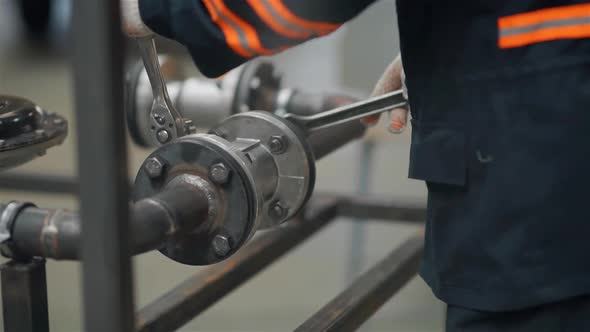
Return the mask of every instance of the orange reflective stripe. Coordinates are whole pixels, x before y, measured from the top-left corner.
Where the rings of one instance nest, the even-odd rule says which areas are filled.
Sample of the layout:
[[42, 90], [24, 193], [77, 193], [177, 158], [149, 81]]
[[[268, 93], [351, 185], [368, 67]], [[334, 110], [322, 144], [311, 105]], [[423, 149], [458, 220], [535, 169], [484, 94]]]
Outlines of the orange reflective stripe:
[[503, 17], [498, 20], [498, 25], [500, 29], [515, 28], [537, 24], [542, 22], [567, 19], [578, 18], [588, 16], [590, 16], [590, 4], [580, 4], [578, 5], [572, 5], [538, 10], [530, 12], [524, 13]]
[[222, 0], [212, 0], [213, 2], [220, 12], [222, 14], [226, 16], [242, 30], [245, 35], [246, 40], [249, 47], [255, 52], [259, 55], [270, 55], [275, 53], [278, 51], [269, 50], [263, 47], [258, 35], [257, 31], [252, 26], [242, 19], [236, 15], [226, 6]]
[[262, 2], [265, 0], [247, 0], [247, 1], [251, 7], [256, 13], [272, 30], [281, 35], [285, 36], [289, 38], [295, 38], [306, 39], [312, 36], [312, 32], [304, 30], [292, 28], [280, 20], [283, 18], [273, 16], [273, 14], [267, 6], [265, 6], [269, 3]]
[[534, 31], [528, 33], [518, 34], [510, 36], [501, 37], [499, 40], [499, 48], [511, 48], [524, 46], [535, 43], [554, 40], [563, 39], [590, 38], [590, 24], [584, 24], [582, 25], [567, 26], [561, 27], [547, 28]]
[[246, 58], [250, 58], [254, 56], [253, 52], [246, 49], [243, 45], [238, 32], [226, 21], [221, 17], [217, 11], [216, 6], [212, 2], [212, 0], [202, 0], [213, 22], [219, 27], [223, 34], [225, 38], [227, 45], [236, 53], [241, 56]]
[[273, 50], [269, 50], [264, 47], [261, 42], [257, 32], [251, 25], [232, 12], [225, 4], [222, 0], [202, 0], [213, 21], [221, 30], [224, 35], [226, 42], [231, 49], [242, 57], [250, 58], [256, 55], [271, 55], [283, 49]]
[[302, 28], [311, 30], [315, 32], [319, 35], [324, 35], [329, 33], [339, 28], [342, 25], [333, 23], [310, 21], [299, 17], [293, 13], [283, 4], [281, 0], [268, 0], [269, 4], [273, 7], [282, 18], [288, 22]]
[[585, 4], [573, 5], [544, 9], [503, 17], [498, 19], [498, 25], [499, 33], [498, 46], [501, 48], [510, 48], [519, 47], [541, 42], [562, 39], [567, 39], [586, 38], [590, 37], [590, 3]]

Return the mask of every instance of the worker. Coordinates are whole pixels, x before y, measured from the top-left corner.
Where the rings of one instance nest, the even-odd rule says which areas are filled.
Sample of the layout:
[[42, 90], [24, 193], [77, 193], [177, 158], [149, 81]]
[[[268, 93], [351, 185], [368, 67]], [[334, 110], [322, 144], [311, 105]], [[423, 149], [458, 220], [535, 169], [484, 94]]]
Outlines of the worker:
[[[403, 62], [412, 120], [412, 137], [409, 177], [427, 182], [428, 194], [425, 253], [421, 274], [436, 296], [448, 305], [446, 331], [590, 331], [590, 208], [586, 207], [590, 182], [590, 1], [561, 0], [463, 1], [398, 0], [397, 5], [402, 61], [397, 61], [389, 68], [376, 89], [377, 94], [401, 87], [401, 62]], [[203, 74], [216, 77], [256, 56], [273, 54], [313, 38], [327, 35], [358, 14], [374, 1], [367, 0], [122, 0], [125, 31], [136, 38], [153, 32], [185, 45]], [[392, 122], [395, 130], [406, 126], [405, 112], [397, 110]]]

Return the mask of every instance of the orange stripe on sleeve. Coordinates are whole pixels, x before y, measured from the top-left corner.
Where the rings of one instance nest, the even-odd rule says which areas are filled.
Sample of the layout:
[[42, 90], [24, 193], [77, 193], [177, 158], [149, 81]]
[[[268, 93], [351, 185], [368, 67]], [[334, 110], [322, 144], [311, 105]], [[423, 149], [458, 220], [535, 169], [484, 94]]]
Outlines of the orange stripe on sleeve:
[[237, 54], [245, 58], [252, 58], [255, 54], [248, 50], [243, 46], [238, 33], [233, 27], [220, 16], [212, 0], [202, 0], [213, 22], [219, 27], [223, 34], [225, 38], [227, 45]]
[[342, 25], [332, 23], [311, 21], [301, 18], [296, 15], [290, 11], [288, 7], [283, 4], [281, 0], [268, 0], [269, 4], [280, 14], [283, 19], [294, 25], [298, 26], [302, 28], [311, 30], [315, 31], [319, 35], [324, 35], [329, 33], [339, 28]]
[[499, 29], [515, 28], [533, 25], [549, 21], [569, 19], [579, 18], [583, 17], [590, 16], [590, 3], [586, 4], [581, 4], [550, 8], [544, 9], [523, 13], [502, 17], [498, 21], [498, 25]]
[[524, 46], [540, 42], [562, 39], [586, 38], [590, 37], [590, 24], [582, 24], [578, 25], [546, 28], [530, 32], [508, 36], [503, 36], [499, 38], [499, 48], [512, 48]]
[[236, 15], [226, 6], [222, 0], [211, 0], [220, 13], [226, 16], [243, 31], [244, 34], [249, 47], [255, 52], [259, 55], [270, 55], [275, 53], [278, 51], [269, 50], [263, 47], [258, 35], [257, 31], [248, 23]]
[[308, 31], [295, 31], [286, 27], [275, 19], [265, 6], [258, 0], [247, 0], [247, 1], [251, 7], [262, 20], [274, 31], [279, 34], [289, 38], [293, 38], [306, 39], [311, 37], [312, 33]]

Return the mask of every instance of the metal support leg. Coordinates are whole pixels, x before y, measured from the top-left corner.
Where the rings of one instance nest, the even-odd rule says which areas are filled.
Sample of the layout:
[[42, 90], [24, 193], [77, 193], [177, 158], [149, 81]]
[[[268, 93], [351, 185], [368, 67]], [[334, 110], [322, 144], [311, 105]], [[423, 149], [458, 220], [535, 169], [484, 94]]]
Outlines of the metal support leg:
[[131, 255], [131, 245], [128, 221], [128, 187], [125, 124], [123, 108], [123, 77], [124, 44], [121, 28], [119, 0], [86, 1], [74, 1], [73, 22], [74, 78], [78, 143], [82, 232], [81, 250], [83, 261], [82, 267], [84, 308], [84, 330], [91, 332], [127, 332], [133, 330], [134, 321]]
[[34, 259], [28, 262], [11, 261], [0, 266], [1, 276], [2, 298], [2, 304], [4, 320], [4, 332], [45, 332], [49, 331], [47, 288], [45, 264], [45, 260], [41, 259]]
[[[366, 225], [360, 222], [352, 223], [352, 229], [349, 259], [349, 264], [347, 273], [348, 281], [352, 282], [363, 268], [363, 262], [365, 257], [366, 235]], [[373, 154], [375, 143], [371, 141], [362, 142], [360, 154], [360, 160], [358, 180], [358, 187], [357, 194], [361, 197], [369, 193], [370, 185], [370, 173], [372, 168], [373, 158]]]

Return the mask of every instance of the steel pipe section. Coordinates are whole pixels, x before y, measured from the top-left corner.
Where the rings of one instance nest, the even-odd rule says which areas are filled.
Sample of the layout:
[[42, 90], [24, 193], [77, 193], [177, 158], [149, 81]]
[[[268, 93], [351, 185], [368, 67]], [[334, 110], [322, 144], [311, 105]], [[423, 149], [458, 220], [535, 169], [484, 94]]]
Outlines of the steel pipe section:
[[294, 217], [307, 201], [311, 194], [315, 183], [315, 164], [312, 152], [302, 132], [285, 120], [266, 112], [247, 112], [232, 116], [206, 134], [198, 134], [185, 136], [158, 149], [148, 157], [136, 178], [134, 189], [135, 200], [151, 197], [163, 190], [172, 179], [184, 177], [189, 182], [197, 178], [209, 179], [211, 184], [208, 188], [209, 194], [219, 197], [208, 222], [197, 230], [174, 239], [160, 251], [168, 257], [183, 264], [206, 265], [218, 262], [232, 255], [250, 239], [257, 230], [276, 226]]
[[[166, 240], [183, 232], [189, 232], [192, 228], [197, 227], [208, 218], [209, 208], [209, 199], [204, 192], [187, 184], [178, 184], [152, 197], [140, 200], [132, 204], [130, 210], [130, 230], [133, 254], [139, 254], [160, 248]], [[78, 213], [62, 209], [58, 210], [28, 207], [21, 210], [11, 223], [11, 238], [5, 246], [9, 251], [9, 255], [13, 257], [43, 257], [61, 260], [79, 260], [81, 256], [81, 221]]]
[[[183, 79], [175, 59], [168, 56], [161, 56], [160, 61], [165, 73], [169, 71], [167, 85], [174, 108], [185, 118], [190, 119], [198, 128], [209, 128], [216, 125], [232, 115], [254, 110], [270, 112], [280, 116], [289, 113], [301, 115], [310, 115], [355, 102], [356, 98], [350, 96], [321, 93], [311, 93], [282, 87], [280, 75], [276, 73], [273, 64], [257, 60], [252, 61], [230, 72], [219, 80], [210, 80], [195, 78]], [[139, 63], [128, 75], [127, 84], [127, 118], [129, 130], [135, 142], [143, 146], [149, 145], [145, 133], [149, 128], [148, 120], [152, 99], [152, 91], [143, 65]], [[363, 137], [366, 127], [358, 122], [353, 122], [320, 131], [308, 138], [318, 159], [336, 150], [351, 141]]]

